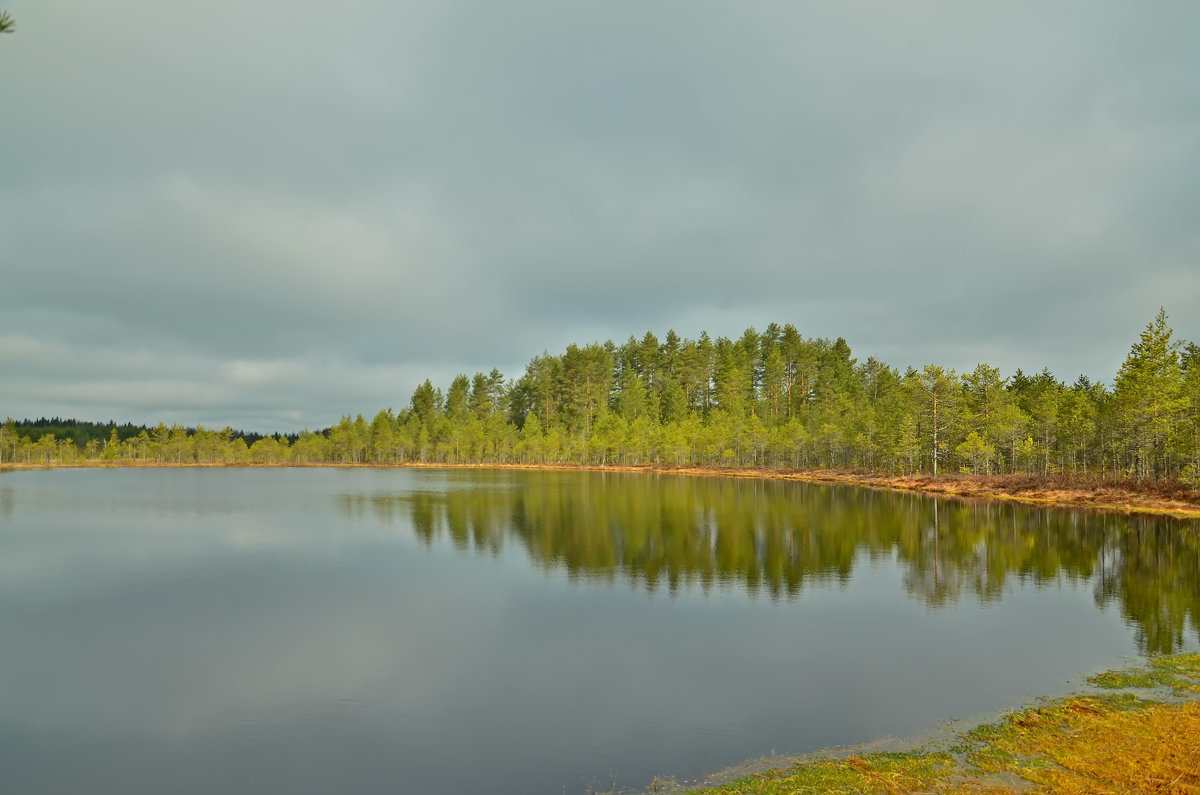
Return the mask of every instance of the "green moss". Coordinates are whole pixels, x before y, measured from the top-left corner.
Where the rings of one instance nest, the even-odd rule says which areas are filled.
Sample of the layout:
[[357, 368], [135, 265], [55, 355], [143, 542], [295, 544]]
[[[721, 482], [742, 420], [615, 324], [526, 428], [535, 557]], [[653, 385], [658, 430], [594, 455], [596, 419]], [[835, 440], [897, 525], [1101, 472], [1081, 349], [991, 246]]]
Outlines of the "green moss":
[[1149, 665], [1157, 672], [1173, 677], [1171, 684], [1177, 695], [1195, 694], [1200, 692], [1200, 654], [1186, 654], [1184, 655], [1171, 655], [1154, 658]]
[[1108, 671], [1088, 677], [1088, 682], [1098, 687], [1109, 689], [1150, 688], [1155, 688], [1163, 685], [1162, 677], [1158, 672], [1139, 669], [1127, 669], [1118, 671]]
[[799, 763], [789, 768], [739, 778], [714, 790], [696, 790], [692, 792], [737, 793], [741, 795], [789, 795], [801, 793], [852, 793], [886, 791], [910, 791], [926, 789], [946, 781], [957, 763], [949, 753], [918, 751], [908, 752], [880, 752], [840, 759], [829, 758]]
[[791, 795], [795, 793], [920, 792], [1007, 792], [1037, 785], [1055, 791], [1080, 792], [1096, 790], [1141, 791], [1163, 781], [1174, 781], [1185, 787], [1200, 785], [1200, 711], [1195, 694], [1200, 693], [1200, 654], [1157, 657], [1143, 667], [1103, 673], [1089, 678], [1091, 683], [1109, 690], [1170, 688], [1188, 699], [1185, 703], [1165, 704], [1127, 691], [1080, 695], [1040, 702], [959, 735], [957, 744], [948, 752], [919, 749], [908, 753], [874, 753], [844, 758], [822, 758], [736, 780], [715, 789], [692, 791], [730, 795]]
[[1186, 654], [1165, 656], [1152, 659], [1147, 667], [1105, 672], [1088, 677], [1088, 681], [1095, 686], [1107, 689], [1148, 689], [1169, 688], [1177, 695], [1200, 692], [1200, 654]]

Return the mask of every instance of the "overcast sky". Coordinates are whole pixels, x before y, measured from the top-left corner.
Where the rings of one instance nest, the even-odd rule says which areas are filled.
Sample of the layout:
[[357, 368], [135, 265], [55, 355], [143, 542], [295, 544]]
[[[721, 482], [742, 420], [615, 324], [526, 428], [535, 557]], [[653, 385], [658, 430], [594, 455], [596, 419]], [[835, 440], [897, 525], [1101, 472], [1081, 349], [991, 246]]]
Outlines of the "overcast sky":
[[936, 363], [966, 371], [977, 363], [1110, 381], [1138, 334], [1163, 305], [1179, 337], [1200, 340], [1200, 4], [1080, 2], [844, 2], [665, 0], [342, 0], [0, 0], [18, 29], [0, 38], [0, 415], [217, 425], [271, 432], [328, 426], [344, 414], [403, 407], [417, 382], [497, 367], [514, 377], [542, 350], [653, 331], [734, 336], [772, 322], [792, 323], [806, 336], [845, 337], [860, 360], [873, 355], [900, 368]]

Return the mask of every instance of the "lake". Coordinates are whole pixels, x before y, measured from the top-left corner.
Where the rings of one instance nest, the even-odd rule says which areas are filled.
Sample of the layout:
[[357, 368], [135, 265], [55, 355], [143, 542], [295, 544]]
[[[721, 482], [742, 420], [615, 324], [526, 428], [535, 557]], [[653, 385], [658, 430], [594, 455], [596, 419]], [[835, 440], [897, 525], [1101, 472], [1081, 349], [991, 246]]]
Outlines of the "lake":
[[578, 793], [645, 788], [656, 775], [692, 779], [749, 758], [906, 737], [1079, 687], [1088, 672], [1125, 665], [1131, 655], [1200, 649], [1200, 534], [1195, 523], [997, 504], [972, 504], [887, 492], [770, 481], [607, 473], [384, 469], [89, 469], [0, 472], [0, 792]]

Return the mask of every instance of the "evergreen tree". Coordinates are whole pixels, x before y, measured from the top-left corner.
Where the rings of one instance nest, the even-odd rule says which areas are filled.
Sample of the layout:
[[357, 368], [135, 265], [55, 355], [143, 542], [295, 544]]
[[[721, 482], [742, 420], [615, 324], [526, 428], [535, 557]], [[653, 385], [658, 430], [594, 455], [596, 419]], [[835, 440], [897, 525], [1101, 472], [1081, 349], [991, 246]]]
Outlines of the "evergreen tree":
[[1183, 376], [1178, 343], [1172, 340], [1173, 330], [1168, 326], [1165, 310], [1161, 309], [1155, 319], [1148, 325], [1132, 348], [1117, 374], [1114, 394], [1126, 432], [1129, 465], [1136, 477], [1158, 479], [1172, 472], [1169, 456], [1180, 419], [1186, 407], [1186, 399], [1183, 392]]
[[390, 463], [395, 461], [395, 418], [391, 408], [379, 411], [370, 424], [368, 450], [369, 460], [375, 463]]
[[1181, 360], [1183, 375], [1182, 387], [1184, 402], [1185, 419], [1183, 425], [1184, 431], [1181, 435], [1183, 444], [1181, 457], [1184, 463], [1182, 472], [1186, 473], [1186, 481], [1195, 486], [1200, 486], [1200, 346], [1189, 342], [1183, 349]]
[[415, 418], [424, 428], [428, 436], [432, 436], [438, 417], [442, 410], [443, 398], [440, 389], [435, 389], [431, 380], [427, 379], [415, 389], [410, 400], [411, 409]]
[[16, 423], [12, 417], [8, 417], [0, 428], [0, 464], [6, 461], [15, 462], [17, 455], [17, 447], [19, 440], [19, 434], [17, 430]]
[[932, 473], [937, 477], [940, 460], [945, 457], [949, 441], [949, 433], [955, 422], [960, 390], [954, 369], [947, 370], [935, 365], [927, 365], [921, 372], [911, 369], [906, 375], [921, 417]]
[[969, 420], [972, 430], [978, 437], [977, 451], [992, 450], [992, 457], [980, 459], [977, 452], [971, 463], [972, 468], [985, 474], [990, 474], [994, 463], [995, 449], [993, 445], [996, 435], [996, 425], [995, 418], [1005, 402], [1006, 395], [1003, 390], [1005, 379], [1001, 379], [999, 369], [983, 364], [978, 364], [973, 372], [963, 375], [963, 386]]

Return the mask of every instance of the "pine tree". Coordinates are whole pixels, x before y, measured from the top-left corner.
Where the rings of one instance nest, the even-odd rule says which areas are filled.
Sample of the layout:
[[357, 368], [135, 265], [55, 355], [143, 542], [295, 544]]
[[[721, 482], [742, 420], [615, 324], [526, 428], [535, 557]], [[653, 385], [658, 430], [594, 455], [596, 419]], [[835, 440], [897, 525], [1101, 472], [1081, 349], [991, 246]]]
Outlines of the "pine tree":
[[1114, 395], [1127, 433], [1127, 454], [1133, 474], [1140, 478], [1152, 477], [1156, 480], [1173, 473], [1169, 455], [1186, 403], [1183, 393], [1183, 378], [1178, 342], [1171, 341], [1173, 331], [1168, 325], [1165, 310], [1161, 308], [1155, 320], [1148, 324], [1117, 373]]
[[954, 422], [961, 391], [954, 369], [946, 370], [936, 365], [927, 365], [921, 372], [912, 369], [906, 374], [923, 420], [923, 427], [928, 438], [927, 450], [930, 454], [932, 474], [937, 477], [939, 460], [944, 457], [944, 449], [949, 445], [948, 433]]
[[1185, 462], [1184, 470], [1187, 475], [1187, 482], [1200, 486], [1200, 347], [1193, 343], [1188, 343], [1184, 350], [1182, 358], [1183, 372], [1183, 389], [1186, 415], [1185, 426], [1182, 442], [1182, 457]]
[[976, 451], [972, 459], [972, 468], [979, 472], [981, 460], [983, 474], [991, 474], [991, 458], [980, 459], [980, 450], [994, 449], [993, 444], [996, 434], [996, 419], [1005, 401], [1006, 396], [1003, 389], [1005, 380], [1001, 378], [999, 369], [980, 363], [973, 372], [963, 375], [963, 384], [971, 425], [979, 438], [979, 444], [971, 448]]

